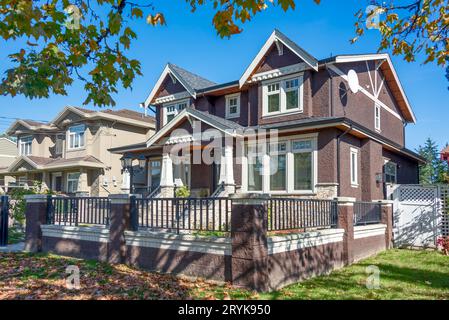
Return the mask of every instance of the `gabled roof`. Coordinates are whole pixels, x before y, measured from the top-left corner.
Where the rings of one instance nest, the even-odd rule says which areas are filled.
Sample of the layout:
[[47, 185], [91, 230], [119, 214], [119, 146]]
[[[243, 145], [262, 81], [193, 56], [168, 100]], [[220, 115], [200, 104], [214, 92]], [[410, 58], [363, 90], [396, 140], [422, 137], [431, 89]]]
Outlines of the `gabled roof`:
[[318, 71], [318, 61], [314, 57], [291, 40], [279, 31], [280, 30], [275, 29], [251, 63], [245, 71], [239, 81], [240, 88], [244, 85], [251, 75], [256, 69], [268, 52], [272, 45], [279, 41], [304, 61], [305, 63], [316, 71]]
[[145, 107], [148, 107], [153, 101], [153, 100], [160, 89], [164, 81], [168, 75], [172, 76], [177, 79], [190, 95], [195, 98], [197, 91], [210, 87], [217, 85], [216, 83], [206, 79], [202, 77], [173, 64], [168, 63], [165, 67], [158, 80], [147, 98], [144, 103]]
[[236, 132], [239, 130], [244, 128], [236, 123], [214, 115], [207, 113], [191, 108], [186, 108], [179, 113], [176, 117], [163, 127], [147, 141], [146, 146], [149, 147], [151, 146], [161, 138], [163, 137], [179, 124], [184, 119], [190, 117], [194, 118], [215, 128], [229, 135], [234, 136], [240, 135]]
[[22, 163], [27, 163], [35, 170], [40, 170], [53, 169], [75, 167], [85, 167], [100, 168], [104, 168], [104, 164], [99, 160], [92, 156], [88, 155], [88, 156], [72, 158], [71, 159], [59, 158], [54, 159], [50, 158], [34, 156], [20, 156], [8, 167], [7, 172], [15, 172], [19, 168]]
[[383, 60], [385, 61], [380, 66], [380, 68], [383, 73], [386, 82], [395, 99], [398, 104], [398, 106], [407, 122], [416, 123], [416, 118], [400, 81], [390, 57], [386, 52], [381, 54], [366, 54], [344, 55], [339, 55], [324, 59], [319, 62], [321, 65], [332, 63], [345, 63], [362, 61]]
[[17, 127], [22, 126], [26, 128], [31, 131], [35, 131], [42, 130], [49, 131], [57, 129], [56, 127], [52, 126], [52, 124], [51, 123], [47, 123], [29, 120], [23, 119], [25, 120], [19, 119], [21, 120], [17, 120], [11, 124], [11, 126], [5, 132], [9, 135], [14, 135], [14, 133], [17, 128]]
[[120, 122], [142, 127], [149, 128], [155, 128], [155, 118], [150, 116], [146, 116], [141, 113], [126, 109], [115, 110], [107, 109], [102, 111], [98, 111], [86, 109], [78, 107], [71, 106], [67, 106], [53, 119], [52, 124], [57, 125], [64, 120], [67, 115], [72, 112], [76, 114], [85, 119], [106, 119]]

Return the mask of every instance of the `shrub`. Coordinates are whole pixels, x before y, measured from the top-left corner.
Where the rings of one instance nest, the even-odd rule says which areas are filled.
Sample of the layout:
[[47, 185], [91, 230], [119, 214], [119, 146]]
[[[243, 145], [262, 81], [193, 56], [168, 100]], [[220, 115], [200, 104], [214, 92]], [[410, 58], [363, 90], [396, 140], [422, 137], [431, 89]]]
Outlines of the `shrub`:
[[189, 188], [185, 186], [180, 186], [182, 187], [177, 188], [175, 192], [175, 196], [181, 198], [186, 198], [190, 196], [190, 192]]
[[437, 244], [438, 248], [442, 251], [444, 255], [449, 255], [449, 237], [439, 237], [437, 240]]

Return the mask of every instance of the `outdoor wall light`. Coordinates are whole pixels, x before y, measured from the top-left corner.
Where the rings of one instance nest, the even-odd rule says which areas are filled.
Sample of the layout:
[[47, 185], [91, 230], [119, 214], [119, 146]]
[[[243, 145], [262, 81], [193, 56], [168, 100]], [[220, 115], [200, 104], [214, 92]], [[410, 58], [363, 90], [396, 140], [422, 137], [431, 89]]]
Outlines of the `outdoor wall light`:
[[133, 157], [131, 155], [127, 154], [125, 154], [120, 160], [123, 168], [128, 168], [132, 167], [132, 165]]

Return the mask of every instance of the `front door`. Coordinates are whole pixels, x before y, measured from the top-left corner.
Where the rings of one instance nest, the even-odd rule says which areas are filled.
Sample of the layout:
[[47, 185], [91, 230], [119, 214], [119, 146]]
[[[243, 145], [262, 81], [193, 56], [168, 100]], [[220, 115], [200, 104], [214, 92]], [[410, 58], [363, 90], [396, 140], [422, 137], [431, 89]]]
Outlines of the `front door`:
[[53, 191], [58, 192], [62, 192], [62, 174], [60, 173], [54, 173], [53, 176], [52, 187]]

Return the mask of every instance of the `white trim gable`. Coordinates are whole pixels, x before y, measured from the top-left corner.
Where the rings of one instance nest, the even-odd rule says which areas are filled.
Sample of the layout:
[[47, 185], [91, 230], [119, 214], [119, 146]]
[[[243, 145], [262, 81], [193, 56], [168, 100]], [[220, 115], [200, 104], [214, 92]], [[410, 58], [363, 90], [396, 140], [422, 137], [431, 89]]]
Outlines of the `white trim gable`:
[[167, 76], [170, 76], [172, 80], [177, 79], [190, 95], [194, 98], [196, 98], [196, 94], [194, 89], [189, 86], [177, 73], [174, 69], [170, 67], [170, 64], [167, 64], [164, 69], [157, 81], [155, 85], [147, 98], [144, 103], [145, 107], [148, 107], [151, 103], [155, 97], [159, 89], [162, 85], [164, 81]]
[[239, 81], [240, 88], [244, 85], [250, 77], [252, 72], [253, 72], [262, 59], [268, 52], [272, 45], [275, 43], [279, 51], [279, 44], [281, 44], [289, 49], [293, 52], [299, 57], [308, 65], [316, 71], [318, 71], [318, 61], [305, 52], [305, 51], [298, 46], [294, 48], [281, 38], [282, 37], [278, 30], [274, 30], [259, 52], [245, 71]]

